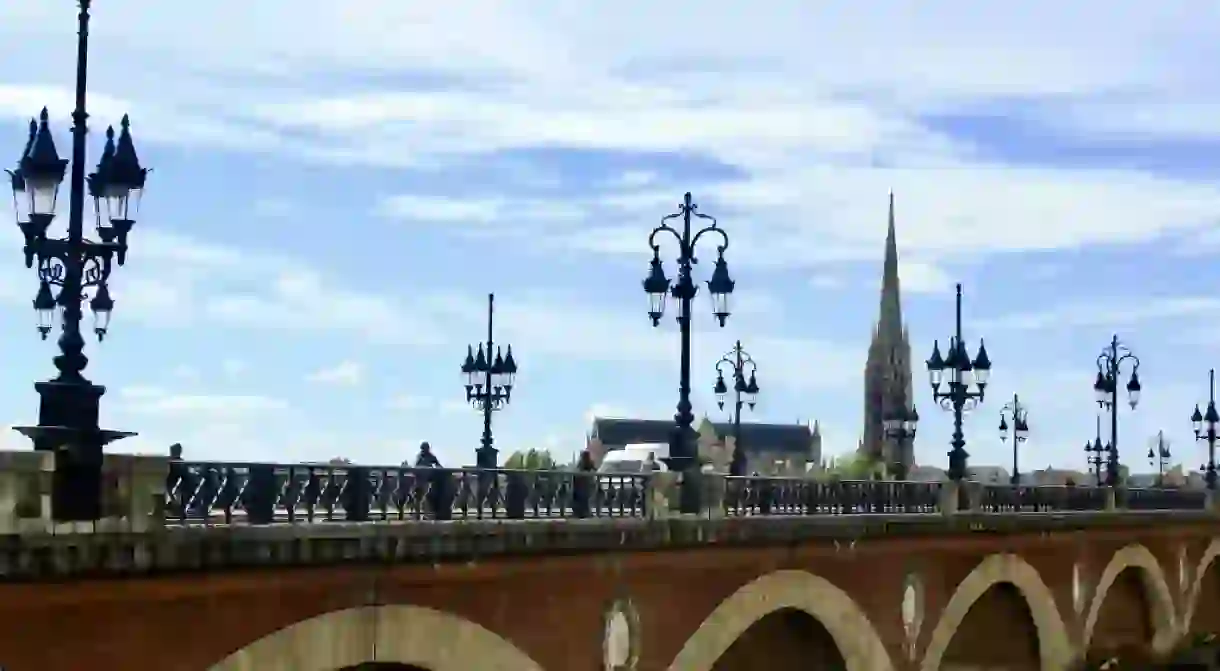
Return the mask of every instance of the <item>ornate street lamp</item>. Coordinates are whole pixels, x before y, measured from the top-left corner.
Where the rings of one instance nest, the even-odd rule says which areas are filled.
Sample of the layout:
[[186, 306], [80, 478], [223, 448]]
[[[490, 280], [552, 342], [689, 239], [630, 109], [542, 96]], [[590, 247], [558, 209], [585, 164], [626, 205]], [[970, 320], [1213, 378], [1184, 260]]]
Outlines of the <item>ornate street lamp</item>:
[[1085, 448], [1086, 455], [1092, 455], [1086, 457], [1086, 463], [1090, 464], [1095, 480], [1096, 484], [1101, 485], [1103, 482], [1102, 465], [1104, 461], [1102, 455], [1109, 452], [1108, 444], [1103, 445], [1101, 438], [1101, 418], [1099, 414], [1096, 419], [1096, 431], [1095, 438], [1092, 442], [1086, 441]]
[[[743, 406], [747, 406], [751, 411], [755, 408], [759, 387], [756, 380], [756, 364], [750, 355], [743, 350], [739, 339], [732, 350], [724, 355], [716, 365], [717, 377], [714, 387], [718, 408], [723, 409], [729, 389], [727, 385], [722, 367], [727, 364], [731, 369], [731, 374], [734, 380], [733, 389], [734, 397], [733, 426], [734, 448], [730, 465], [730, 476], [741, 476], [745, 474], [747, 462], [741, 435], [741, 417]], [[748, 368], [748, 380], [745, 376]]]
[[1164, 487], [1164, 476], [1169, 467], [1172, 457], [1170, 449], [1170, 442], [1166, 440], [1162, 431], [1158, 431], [1157, 436], [1151, 442], [1147, 455], [1150, 466], [1156, 466], [1158, 474], [1157, 487]]
[[[919, 416], [916, 408], [912, 402], [909, 406], [899, 402], [898, 404], [886, 405], [882, 420], [882, 430], [885, 438], [894, 443], [892, 466], [892, 474], [897, 481], [905, 481], [909, 477], [908, 462], [904, 457], [905, 447], [912, 443], [916, 435]], [[892, 374], [887, 389], [887, 396], [883, 396], [883, 401], [890, 401], [889, 394], [894, 393], [893, 385], [897, 382]], [[889, 371], [897, 371], [899, 367], [897, 354], [892, 351]]]
[[1105, 484], [1112, 487], [1117, 486], [1119, 478], [1119, 455], [1117, 443], [1118, 417], [1118, 405], [1116, 401], [1117, 386], [1123, 362], [1131, 363], [1131, 372], [1129, 381], [1126, 386], [1129, 406], [1134, 410], [1139, 402], [1142, 388], [1138, 376], [1139, 360], [1115, 335], [1110, 343], [1097, 358], [1098, 373], [1093, 387], [1098, 405], [1110, 413], [1111, 430], [1106, 463]]
[[[945, 410], [954, 413], [954, 431], [951, 443], [952, 449], [949, 453], [949, 478], [954, 481], [960, 481], [965, 478], [968, 455], [964, 448], [966, 444], [962, 430], [963, 413], [973, 409], [983, 402], [991, 364], [982, 340], [973, 362], [962, 338], [962, 286], [959, 282], [956, 286], [955, 335], [948, 340], [948, 357], [943, 357], [939, 349], [938, 341], [934, 341], [934, 350], [927, 364], [934, 400]], [[947, 389], [942, 392], [941, 385], [947, 385]]]
[[[100, 515], [101, 464], [103, 445], [134, 433], [100, 430], [97, 423], [103, 386], [93, 384], [82, 374], [88, 364], [80, 325], [83, 301], [88, 298], [94, 317], [93, 331], [100, 341], [107, 333], [114, 303], [107, 285], [114, 265], [124, 265], [131, 231], [148, 171], [140, 165], [133, 143], [128, 116], [123, 116], [117, 138], [113, 127], [107, 129], [105, 145], [95, 172], [86, 176], [86, 73], [90, 0], [79, 0], [77, 60], [67, 231], [63, 238], [48, 235], [69, 161], [58, 154], [50, 128], [47, 108], [42, 109], [39, 119], [30, 121], [29, 135], [16, 169], [10, 172], [16, 220], [24, 239], [23, 254], [27, 268], [37, 267], [39, 285], [33, 303], [38, 316], [38, 333], [45, 340], [53, 330], [57, 313], [63, 331], [57, 343], [61, 353], [52, 360], [60, 373], [52, 380], [35, 384], [41, 400], [38, 427], [15, 427], [34, 442], [35, 450], [57, 451], [52, 488], [53, 514], [59, 520], [94, 520]], [[93, 197], [98, 241], [84, 238], [84, 203], [87, 195]]]
[[1025, 442], [1028, 436], [1027, 409], [1024, 405], [1020, 403], [1018, 395], [1014, 394], [1013, 399], [1001, 408], [1001, 420], [998, 428], [1002, 443], [1009, 443], [1009, 419], [1012, 419], [1012, 429], [1011, 440], [1013, 469], [1010, 478], [1011, 485], [1020, 485], [1019, 460], [1019, 445]]
[[1191, 417], [1194, 433], [1197, 441], [1206, 441], [1208, 449], [1208, 460], [1204, 467], [1206, 485], [1208, 489], [1215, 490], [1217, 485], [1216, 446], [1218, 435], [1218, 426], [1220, 426], [1220, 415], [1217, 411], [1215, 397], [1215, 372], [1213, 368], [1209, 372], [1209, 400], [1206, 411], [1202, 414], [1197, 404]]
[[497, 452], [493, 446], [492, 423], [492, 412], [503, 409], [510, 401], [517, 368], [510, 344], [504, 352], [494, 344], [493, 334], [494, 316], [494, 294], [488, 294], [487, 341], [477, 345], [477, 354], [474, 346], [468, 346], [468, 351], [461, 368], [465, 385], [466, 399], [483, 415], [483, 431], [480, 448], [476, 452], [476, 464], [478, 468], [493, 469], [497, 467]]
[[[703, 235], [713, 233], [721, 238], [711, 278], [707, 285], [714, 315], [722, 327], [730, 313], [728, 302], [736, 283], [730, 278], [724, 256], [729, 244], [727, 233], [719, 228], [715, 218], [699, 212], [688, 191], [677, 212], [663, 217], [659, 226], [651, 232], [648, 242], [654, 253], [648, 276], [642, 283], [650, 301], [649, 316], [657, 327], [664, 312], [666, 297], [672, 297], [679, 302], [677, 319], [680, 329], [680, 374], [679, 397], [666, 465], [672, 471], [695, 475], [698, 471], [692, 427], [694, 420], [690, 398], [691, 388], [691, 319], [692, 303], [697, 291], [692, 275], [692, 267], [698, 262], [695, 253], [698, 242]], [[678, 278], [672, 283], [664, 273], [657, 236], [662, 232], [672, 234], [678, 245]], [[699, 513], [700, 506], [697, 477], [684, 477], [680, 507], [683, 513]], [[692, 231], [692, 217], [710, 221], [709, 225], [697, 231]], [[682, 231], [675, 230], [668, 222], [681, 218]]]

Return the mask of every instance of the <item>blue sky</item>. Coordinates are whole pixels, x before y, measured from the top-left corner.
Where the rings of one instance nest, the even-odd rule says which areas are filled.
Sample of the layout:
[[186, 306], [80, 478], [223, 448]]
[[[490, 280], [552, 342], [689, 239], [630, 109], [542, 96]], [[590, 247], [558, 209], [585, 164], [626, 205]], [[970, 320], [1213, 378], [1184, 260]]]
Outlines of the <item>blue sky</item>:
[[[107, 427], [141, 432], [121, 448], [156, 452], [179, 440], [195, 458], [297, 460], [343, 455], [365, 462], [398, 462], [427, 438], [447, 463], [469, 463], [481, 429], [478, 413], [463, 404], [458, 368], [467, 344], [482, 336], [485, 294], [497, 292], [500, 341], [512, 344], [521, 369], [513, 405], [496, 418], [501, 455], [518, 448], [579, 449], [592, 414], [669, 418], [676, 398], [677, 338], [672, 319], [652, 330], [640, 284], [648, 267], [648, 230], [689, 191], [729, 231], [736, 312], [720, 330], [701, 300], [696, 322], [696, 413], [712, 412], [713, 362], [739, 337], [759, 363], [761, 421], [821, 421], [828, 453], [850, 451], [861, 433], [862, 368], [877, 305], [887, 192], [896, 192], [904, 307], [918, 359], [952, 330], [952, 282], [964, 282], [967, 337], [985, 337], [994, 363], [992, 395], [967, 421], [973, 463], [1008, 463], [995, 431], [1000, 405], [1016, 391], [1031, 409], [1025, 466], [1081, 466], [1094, 423], [1091, 386], [1096, 356], [1115, 330], [1143, 360], [1144, 403], [1120, 423], [1126, 462], [1145, 470], [1147, 440], [1162, 428], [1188, 468], [1204, 458], [1189, 433], [1192, 405], [1206, 399], [1207, 368], [1220, 363], [1218, 264], [1220, 249], [1220, 91], [1214, 79], [1220, 9], [1202, 3], [894, 2], [696, 1], [588, 3], [457, 1], [439, 3], [216, 0], [202, 4], [109, 0], [94, 10], [91, 56], [92, 167], [104, 127], [129, 111], [142, 160], [154, 168], [127, 266], [114, 275], [115, 314], [108, 342], [90, 347], [92, 377], [108, 386], [103, 413]], [[0, 3], [0, 150], [19, 156], [27, 119], [48, 104], [66, 156], [75, 42], [74, 2]], [[54, 346], [34, 333], [34, 275], [23, 268], [15, 226], [0, 226], [1, 423], [35, 422], [34, 380], [49, 377]], [[920, 384], [918, 461], [943, 466], [951, 426]]]

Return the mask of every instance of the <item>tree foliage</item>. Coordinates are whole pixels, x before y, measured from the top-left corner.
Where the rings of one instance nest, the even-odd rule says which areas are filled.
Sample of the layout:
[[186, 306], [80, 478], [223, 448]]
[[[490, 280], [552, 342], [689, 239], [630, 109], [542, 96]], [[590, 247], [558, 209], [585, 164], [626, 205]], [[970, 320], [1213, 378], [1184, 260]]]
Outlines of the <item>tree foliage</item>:
[[855, 453], [837, 458], [833, 457], [824, 461], [818, 472], [820, 479], [839, 480], [869, 480], [882, 478], [886, 476], [885, 465], [864, 454]]
[[504, 464], [504, 468], [523, 470], [553, 470], [557, 468], [556, 462], [548, 450], [529, 449], [524, 451], [514, 451], [507, 459]]

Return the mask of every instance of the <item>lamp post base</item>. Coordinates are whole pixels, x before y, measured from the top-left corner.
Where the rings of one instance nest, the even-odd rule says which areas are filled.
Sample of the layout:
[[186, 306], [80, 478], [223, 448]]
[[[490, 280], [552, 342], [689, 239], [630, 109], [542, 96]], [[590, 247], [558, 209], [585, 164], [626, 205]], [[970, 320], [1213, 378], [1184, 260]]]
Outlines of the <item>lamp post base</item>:
[[102, 518], [102, 482], [103, 448], [111, 442], [136, 435], [132, 432], [98, 429], [99, 400], [105, 390], [102, 386], [85, 383], [52, 382], [36, 382], [35, 387], [41, 398], [38, 426], [12, 427], [32, 441], [36, 451], [53, 451], [56, 455], [52, 484], [52, 518], [56, 521], [90, 521]]
[[950, 480], [959, 482], [965, 479], [967, 475], [967, 465], [968, 455], [964, 449], [956, 448], [948, 453], [949, 461], [949, 465], [948, 476]]
[[498, 449], [485, 447], [476, 449], [476, 467], [482, 469], [495, 469], [498, 465]]
[[[64, 427], [82, 430], [91, 429], [97, 430], [100, 410], [100, 398], [105, 392], [105, 387], [86, 382], [74, 383], [52, 381], [36, 382], [35, 388], [40, 397], [38, 427]], [[64, 437], [60, 432], [45, 432], [37, 437], [27, 434], [34, 442], [34, 449], [38, 451], [55, 451], [65, 443], [55, 442]]]

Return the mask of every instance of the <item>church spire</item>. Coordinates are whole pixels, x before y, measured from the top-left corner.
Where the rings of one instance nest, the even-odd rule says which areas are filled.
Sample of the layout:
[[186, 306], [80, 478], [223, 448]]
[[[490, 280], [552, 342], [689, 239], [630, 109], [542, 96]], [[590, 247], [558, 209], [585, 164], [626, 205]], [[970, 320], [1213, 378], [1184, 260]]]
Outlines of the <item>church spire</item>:
[[911, 441], [907, 440], [900, 446], [884, 435], [884, 417], [895, 408], [909, 408], [913, 399], [910, 344], [902, 317], [898, 265], [894, 195], [892, 190], [889, 195], [888, 227], [885, 250], [879, 314], [874, 328], [865, 369], [865, 401], [863, 451], [872, 458], [885, 462], [895, 468], [897, 473], [904, 473], [913, 462], [913, 451]]
[[891, 339], [890, 343], [895, 343], [902, 335], [903, 324], [902, 319], [896, 235], [894, 193], [891, 189], [889, 196], [888, 225], [885, 247], [879, 319], [876, 330], [882, 338]]

